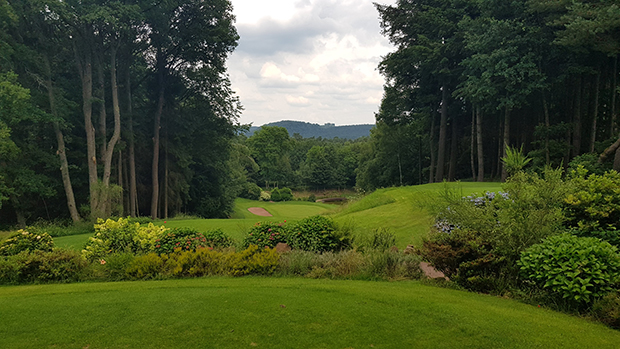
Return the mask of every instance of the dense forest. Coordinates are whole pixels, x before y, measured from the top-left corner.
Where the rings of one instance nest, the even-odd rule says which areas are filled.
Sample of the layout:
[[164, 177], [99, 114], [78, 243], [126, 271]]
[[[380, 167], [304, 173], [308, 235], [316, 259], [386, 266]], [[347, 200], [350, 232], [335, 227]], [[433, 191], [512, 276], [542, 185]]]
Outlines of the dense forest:
[[248, 137], [249, 126], [238, 125], [242, 106], [231, 88], [225, 62], [238, 42], [230, 0], [148, 1], [84, 1], [0, 0], [0, 224], [24, 226], [38, 219], [82, 220], [113, 215], [164, 217], [185, 213], [206, 217], [228, 217], [236, 197], [256, 188], [290, 187], [316, 189], [352, 187], [363, 189], [451, 180], [499, 180], [507, 176], [501, 160], [509, 146], [531, 157], [530, 170], [580, 163], [601, 170], [620, 167], [618, 59], [620, 52], [620, 10], [617, 0], [538, 0], [516, 1], [488, 0], [401, 0], [392, 6], [376, 4], [383, 33], [395, 47], [377, 67], [385, 78], [384, 95], [370, 137], [351, 140], [290, 135], [284, 127], [264, 126]]
[[236, 120], [242, 108], [231, 89], [224, 62], [239, 41], [229, 0], [139, 1], [80, 1], [0, 0], [0, 213], [3, 224], [27, 224], [38, 218], [70, 217], [74, 220], [113, 215], [149, 215], [154, 218], [187, 211], [207, 217], [225, 216], [233, 204], [236, 178], [230, 163], [231, 143], [237, 132]]
[[379, 68], [386, 80], [376, 128], [372, 135], [372, 153], [360, 165], [358, 184], [368, 188], [468, 178], [480, 181], [507, 176], [500, 159], [506, 155], [506, 145], [519, 149], [530, 156], [533, 168], [566, 166], [574, 160], [598, 166], [620, 169], [620, 154], [618, 136], [618, 56], [620, 52], [620, 8], [617, 0], [538, 0], [516, 1], [494, 0], [400, 0], [393, 6], [376, 5], [380, 15], [382, 32], [397, 49], [383, 58]]

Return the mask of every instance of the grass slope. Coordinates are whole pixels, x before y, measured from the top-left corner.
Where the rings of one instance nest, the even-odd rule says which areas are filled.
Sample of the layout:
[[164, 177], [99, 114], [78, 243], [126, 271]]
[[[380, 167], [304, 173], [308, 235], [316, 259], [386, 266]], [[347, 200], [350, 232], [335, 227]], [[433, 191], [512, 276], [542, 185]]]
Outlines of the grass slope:
[[172, 280], [162, 281], [0, 287], [0, 346], [7, 348], [141, 348], [196, 348], [201, 347], [224, 348], [260, 347], [273, 348], [534, 348], [616, 348], [620, 340], [620, 333], [585, 320], [500, 298], [426, 286], [416, 282], [376, 282], [244, 277]]
[[497, 191], [501, 189], [501, 183], [487, 183], [466, 182], [462, 183], [438, 183], [415, 186], [399, 187], [380, 189], [359, 200], [344, 206], [332, 216], [339, 224], [350, 224], [358, 234], [366, 235], [378, 228], [387, 228], [397, 235], [397, 246], [402, 248], [409, 244], [419, 246], [427, 233], [432, 222], [428, 213], [423, 207], [425, 200], [433, 200], [446, 186], [460, 191], [464, 197], [473, 193], [483, 193], [487, 191]]

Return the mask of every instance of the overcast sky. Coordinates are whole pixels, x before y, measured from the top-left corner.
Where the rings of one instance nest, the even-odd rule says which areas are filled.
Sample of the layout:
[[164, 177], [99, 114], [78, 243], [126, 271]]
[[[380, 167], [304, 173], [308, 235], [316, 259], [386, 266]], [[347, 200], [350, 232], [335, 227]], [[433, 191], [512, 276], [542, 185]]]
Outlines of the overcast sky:
[[[236, 25], [240, 38], [239, 45], [228, 61], [228, 68], [233, 88], [237, 93], [245, 109], [240, 120], [243, 124], [252, 123], [255, 127], [278, 120], [296, 120], [322, 124], [331, 123], [338, 125], [373, 123], [382, 95], [383, 77], [378, 73], [377, 66], [382, 57], [394, 49], [382, 35], [381, 37], [377, 10], [370, 0], [231, 0], [236, 18]], [[383, 4], [393, 4], [396, 0], [374, 0]]]

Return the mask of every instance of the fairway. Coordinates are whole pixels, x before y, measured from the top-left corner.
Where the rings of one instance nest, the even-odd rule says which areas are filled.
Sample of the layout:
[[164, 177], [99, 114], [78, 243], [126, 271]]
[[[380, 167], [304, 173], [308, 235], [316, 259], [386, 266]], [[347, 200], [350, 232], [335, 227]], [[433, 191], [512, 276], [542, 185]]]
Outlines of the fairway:
[[245, 277], [241, 278], [211, 278], [141, 282], [89, 283], [57, 285], [0, 287], [0, 347], [7, 348], [144, 348], [239, 348], [256, 346], [267, 348], [555, 348], [616, 348], [620, 340], [620, 333], [585, 320], [500, 298], [426, 286], [416, 282], [377, 282]]
[[463, 196], [471, 195], [473, 193], [481, 194], [487, 191], [497, 191], [501, 189], [501, 183], [489, 182], [480, 183], [474, 182], [461, 182], [457, 183], [438, 183], [413, 186], [385, 188], [377, 190], [358, 201], [347, 204], [331, 216], [339, 223], [352, 225], [356, 234], [368, 235], [378, 228], [387, 228], [396, 235], [398, 248], [403, 248], [410, 244], [420, 246], [423, 238], [428, 232], [432, 222], [432, 218], [423, 207], [426, 201], [435, 199], [446, 186], [455, 190]]
[[[396, 235], [398, 248], [403, 248], [410, 244], [420, 246], [423, 237], [427, 234], [432, 223], [431, 217], [423, 207], [425, 202], [434, 199], [446, 186], [455, 190], [465, 196], [474, 193], [483, 193], [487, 191], [497, 191], [501, 189], [501, 183], [487, 182], [483, 183], [466, 182], [462, 183], [438, 183], [413, 186], [380, 189], [358, 200], [342, 206], [300, 201], [278, 202], [270, 202], [239, 199], [235, 200], [235, 210], [230, 219], [181, 219], [159, 220], [154, 223], [171, 228], [188, 227], [204, 232], [215, 229], [220, 229], [237, 241], [242, 241], [251, 227], [258, 222], [282, 222], [286, 220], [291, 222], [315, 215], [326, 214], [333, 218], [339, 225], [352, 227], [352, 232], [357, 235], [368, 235], [378, 228], [387, 228]], [[63, 248], [82, 249], [90, 234], [60, 237], [53, 239], [56, 245]], [[252, 214], [247, 210], [251, 207], [261, 207], [271, 213], [273, 217], [263, 217]]]

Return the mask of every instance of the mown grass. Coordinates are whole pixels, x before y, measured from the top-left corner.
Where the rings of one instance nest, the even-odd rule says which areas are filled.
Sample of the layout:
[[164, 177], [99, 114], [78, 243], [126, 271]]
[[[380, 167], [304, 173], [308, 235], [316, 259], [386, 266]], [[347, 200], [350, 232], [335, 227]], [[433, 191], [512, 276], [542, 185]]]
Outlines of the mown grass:
[[122, 347], [177, 348], [237, 348], [250, 347], [279, 348], [586, 348], [616, 348], [620, 340], [620, 332], [574, 317], [500, 298], [426, 286], [417, 282], [374, 282], [245, 277], [172, 280], [144, 282], [90, 283], [55, 285], [0, 287], [0, 346], [8, 348], [118, 348]]
[[343, 225], [350, 225], [357, 234], [364, 235], [370, 235], [376, 228], [387, 228], [397, 236], [397, 246], [402, 248], [410, 244], [417, 246], [421, 244], [423, 237], [427, 234], [432, 223], [430, 215], [424, 207], [427, 202], [436, 200], [439, 194], [446, 186], [455, 190], [465, 196], [475, 193], [483, 193], [487, 191], [499, 191], [502, 183], [488, 183], [465, 182], [461, 183], [438, 183], [415, 186], [399, 187], [380, 189], [358, 200], [345, 205], [338, 209], [331, 215], [335, 221]]
[[[234, 239], [241, 242], [251, 227], [258, 222], [281, 222], [285, 220], [292, 222], [301, 219], [326, 212], [334, 207], [333, 205], [300, 201], [278, 202], [272, 202], [256, 201], [244, 199], [237, 199], [235, 202], [235, 211], [230, 219], [202, 219], [160, 220], [153, 222], [158, 225], [163, 225], [169, 228], [188, 227], [203, 232], [216, 229], [220, 229]], [[78, 235], [59, 237], [54, 239], [55, 245], [59, 247], [75, 249], [81, 249], [92, 234], [82, 234]], [[251, 207], [262, 207], [272, 214], [272, 217], [263, 217], [252, 214], [247, 209]]]

